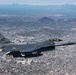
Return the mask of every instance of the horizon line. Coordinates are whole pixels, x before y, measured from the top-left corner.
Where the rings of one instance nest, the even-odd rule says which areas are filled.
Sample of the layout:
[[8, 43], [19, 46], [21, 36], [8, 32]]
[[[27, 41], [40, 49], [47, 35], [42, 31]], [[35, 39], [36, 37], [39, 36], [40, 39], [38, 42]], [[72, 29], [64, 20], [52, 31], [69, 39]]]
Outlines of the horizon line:
[[75, 5], [76, 7], [76, 4], [31, 4], [19, 3], [10, 3], [6, 4], [8, 3], [1, 4], [0, 2], [0, 5], [26, 5], [39, 6], [48, 6], [55, 5], [59, 6], [64, 5]]

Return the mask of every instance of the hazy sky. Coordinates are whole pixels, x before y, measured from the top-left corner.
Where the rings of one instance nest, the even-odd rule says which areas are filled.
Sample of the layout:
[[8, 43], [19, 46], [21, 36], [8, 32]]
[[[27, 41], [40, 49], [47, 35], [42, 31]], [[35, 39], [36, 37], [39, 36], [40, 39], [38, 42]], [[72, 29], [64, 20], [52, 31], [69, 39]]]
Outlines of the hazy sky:
[[69, 4], [75, 4], [76, 6], [76, 0], [0, 0], [0, 4], [12, 4], [10, 3], [17, 4], [26, 4], [39, 5], [56, 5]]

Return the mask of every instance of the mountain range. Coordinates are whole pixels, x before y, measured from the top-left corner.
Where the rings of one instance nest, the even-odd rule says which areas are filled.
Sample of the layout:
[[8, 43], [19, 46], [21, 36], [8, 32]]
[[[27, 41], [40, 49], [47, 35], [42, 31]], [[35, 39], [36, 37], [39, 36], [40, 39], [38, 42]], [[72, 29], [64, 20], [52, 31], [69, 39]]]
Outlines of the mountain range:
[[39, 13], [46, 13], [44, 14], [48, 13], [50, 14], [51, 13], [76, 13], [76, 5], [67, 4], [65, 5], [26, 5], [14, 4], [10, 4], [8, 5], [0, 5], [0, 13], [3, 14], [30, 14], [34, 13], [32, 14], [36, 13], [34, 14]]

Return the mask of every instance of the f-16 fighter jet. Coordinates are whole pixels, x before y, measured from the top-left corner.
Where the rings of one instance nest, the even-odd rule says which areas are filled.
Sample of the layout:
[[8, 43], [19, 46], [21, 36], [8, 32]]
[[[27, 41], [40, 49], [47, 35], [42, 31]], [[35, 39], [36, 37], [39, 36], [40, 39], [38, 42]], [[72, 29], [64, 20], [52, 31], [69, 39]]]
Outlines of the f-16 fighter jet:
[[12, 42], [8, 39], [6, 38], [1, 34], [0, 35], [0, 56], [2, 56], [3, 54], [10, 55], [14, 55], [12, 56], [17, 57], [21, 56], [19, 57], [26, 56], [24, 57], [30, 56], [28, 57], [35, 55], [39, 55], [42, 53], [40, 52], [48, 51], [55, 50], [55, 47], [58, 46], [71, 45], [76, 44], [76, 43], [72, 42], [68, 43], [64, 43], [56, 45], [55, 44], [56, 40], [58, 42], [63, 40], [57, 38], [46, 40], [42, 42], [38, 42], [30, 44], [26, 43], [28, 44], [16, 44]]

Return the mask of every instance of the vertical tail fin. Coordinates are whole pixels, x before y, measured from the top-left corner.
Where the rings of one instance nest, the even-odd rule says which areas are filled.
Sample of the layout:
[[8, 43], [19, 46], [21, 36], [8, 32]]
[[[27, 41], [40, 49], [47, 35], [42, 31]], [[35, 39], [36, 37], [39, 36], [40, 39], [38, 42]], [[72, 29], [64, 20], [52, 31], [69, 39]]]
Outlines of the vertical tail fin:
[[0, 44], [11, 43], [11, 41], [3, 36], [4, 35], [0, 34]]

